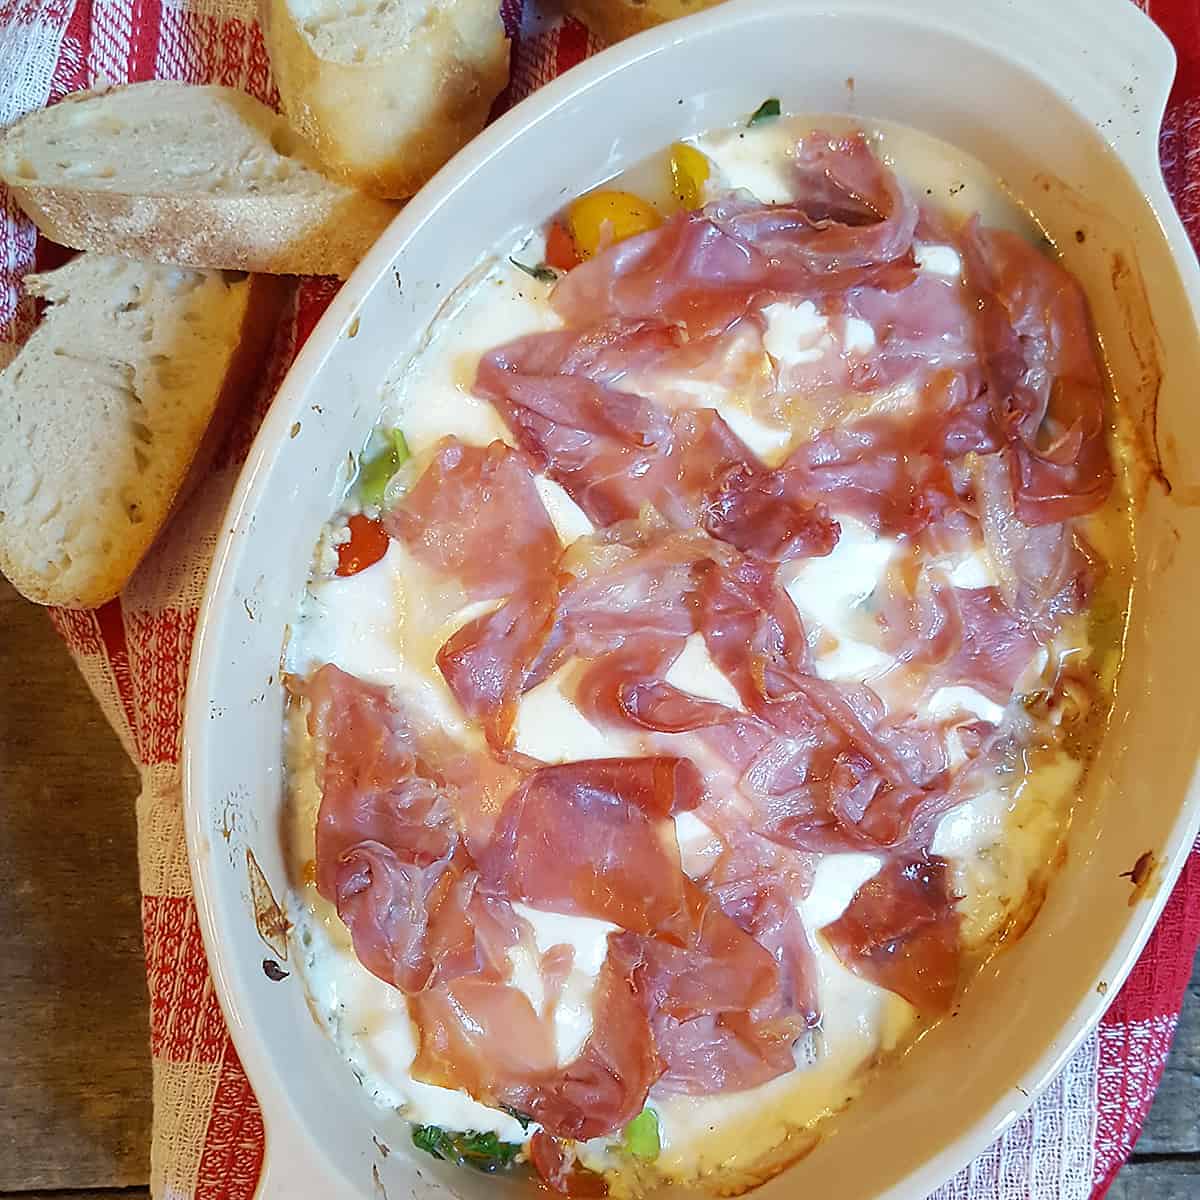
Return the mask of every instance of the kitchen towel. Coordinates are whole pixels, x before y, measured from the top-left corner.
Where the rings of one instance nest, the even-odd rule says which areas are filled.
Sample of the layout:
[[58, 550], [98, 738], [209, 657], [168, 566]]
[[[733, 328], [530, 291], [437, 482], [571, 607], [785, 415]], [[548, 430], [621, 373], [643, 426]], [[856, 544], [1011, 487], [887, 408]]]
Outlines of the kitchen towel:
[[[95, 612], [55, 610], [51, 618], [142, 775], [137, 805], [143, 924], [149, 988], [154, 1097], [151, 1192], [159, 1200], [251, 1200], [262, 1161], [265, 1135], [256, 1102], [230, 1041], [210, 980], [195, 914], [183, 835], [179, 764], [183, 690], [199, 602], [222, 514], [238, 469], [281, 375], [337, 288], [333, 281], [301, 280], [253, 404], [229, 435], [221, 454], [120, 599]], [[938, 1200], [1081, 1200], [1102, 1194], [1133, 1146], [1161, 1077], [1200, 932], [1200, 851], [1198, 846], [1131, 978], [1102, 1022], [1034, 1107], [983, 1155], [936, 1193]], [[0, 0], [0, 125], [83, 87], [157, 78], [230, 85], [277, 103], [253, 0]], [[1200, 242], [1200, 0], [1151, 0], [1143, 5], [1177, 44], [1181, 68], [1160, 143], [1165, 174], [1194, 241]], [[508, 105], [600, 48], [585, 27], [528, 1], [503, 0], [502, 11], [513, 41], [513, 81], [498, 107]], [[21, 293], [21, 279], [33, 267], [62, 260], [0, 189], [0, 365], [8, 361], [35, 321], [34, 304]]]

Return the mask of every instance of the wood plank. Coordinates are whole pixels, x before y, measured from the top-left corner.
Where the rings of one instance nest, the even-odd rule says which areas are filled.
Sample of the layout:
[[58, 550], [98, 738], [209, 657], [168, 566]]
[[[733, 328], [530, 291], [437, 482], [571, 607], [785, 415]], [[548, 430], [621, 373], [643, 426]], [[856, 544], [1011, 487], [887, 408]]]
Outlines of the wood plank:
[[78, 1190], [43, 1192], [0, 1192], [0, 1200], [149, 1200], [150, 1193], [145, 1187]]
[[1200, 1160], [1192, 1158], [1177, 1158], [1163, 1160], [1141, 1161], [1131, 1160], [1119, 1174], [1107, 1195], [1107, 1200], [1195, 1200], [1200, 1194]]
[[5, 684], [0, 690], [0, 906], [0, 1044], [5, 1049], [0, 1091], [0, 1192], [142, 1185], [147, 1182], [151, 1102], [147, 1001], [142, 950], [134, 819], [137, 777], [42, 610], [23, 601], [0, 579], [0, 654]]
[[[1190, 983], [1173, 1046], [1156, 1098], [1135, 1149], [1138, 1154], [1161, 1154], [1200, 1153], [1200, 957]], [[1200, 1185], [1196, 1194], [1200, 1197]]]

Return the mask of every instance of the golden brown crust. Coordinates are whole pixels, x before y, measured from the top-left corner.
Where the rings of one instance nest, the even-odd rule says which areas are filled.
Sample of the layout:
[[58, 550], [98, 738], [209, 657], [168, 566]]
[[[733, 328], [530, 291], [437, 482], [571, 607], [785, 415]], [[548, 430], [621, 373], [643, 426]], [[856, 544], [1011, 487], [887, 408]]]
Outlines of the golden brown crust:
[[298, 195], [216, 196], [200, 194], [147, 196], [51, 185], [25, 185], [10, 189], [18, 204], [49, 239], [71, 248], [190, 267], [278, 274], [319, 274], [346, 277], [394, 217], [397, 208], [369, 196], [343, 193]]
[[361, 62], [345, 62], [321, 57], [290, 11], [287, 0], [260, 0], [260, 17], [282, 106], [293, 126], [309, 142], [327, 170], [344, 181], [384, 197], [409, 197], [484, 125], [493, 102], [508, 80], [508, 47], [495, 3], [470, 0], [434, 9], [407, 45]]

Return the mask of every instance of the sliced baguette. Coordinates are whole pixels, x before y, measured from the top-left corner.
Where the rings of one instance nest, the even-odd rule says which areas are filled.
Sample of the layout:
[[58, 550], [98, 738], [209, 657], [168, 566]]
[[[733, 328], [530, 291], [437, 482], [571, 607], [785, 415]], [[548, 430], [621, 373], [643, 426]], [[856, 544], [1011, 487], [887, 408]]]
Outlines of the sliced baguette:
[[190, 266], [289, 274], [347, 275], [395, 214], [397, 208], [322, 175], [312, 153], [281, 116], [235, 88], [148, 81], [97, 93], [78, 93], [49, 108], [31, 113], [11, 127], [0, 142], [0, 176], [46, 237], [69, 247]]
[[662, 23], [716, 6], [722, 0], [566, 0], [565, 9], [584, 23], [597, 37], [611, 44]]
[[327, 169], [346, 180], [385, 197], [409, 197], [484, 125], [492, 103], [508, 80], [508, 47], [495, 0], [260, 0], [260, 17], [282, 106], [293, 124], [312, 145]]
[[83, 254], [51, 273], [27, 277], [27, 290], [49, 302], [41, 322], [0, 380], [0, 569], [26, 598], [44, 604], [95, 608], [121, 591], [166, 521], [206, 443], [210, 422], [232, 412], [261, 367], [286, 288], [271, 277], [230, 278], [222, 273], [135, 262], [123, 258]]

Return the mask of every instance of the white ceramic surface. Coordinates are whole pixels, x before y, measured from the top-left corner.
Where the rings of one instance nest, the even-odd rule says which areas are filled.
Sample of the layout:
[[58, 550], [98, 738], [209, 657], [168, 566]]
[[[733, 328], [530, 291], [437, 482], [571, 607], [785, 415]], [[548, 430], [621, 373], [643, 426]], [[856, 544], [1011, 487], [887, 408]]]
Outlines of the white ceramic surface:
[[[189, 686], [185, 736], [185, 789], [188, 835], [201, 922], [221, 1001], [266, 1119], [267, 1157], [260, 1196], [302, 1198], [456, 1195], [467, 1199], [526, 1186], [448, 1169], [410, 1150], [405, 1123], [376, 1110], [308, 1011], [299, 979], [269, 982], [250, 909], [245, 850], [251, 848], [277, 895], [287, 891], [281, 844], [281, 651], [340, 466], [378, 417], [381, 382], [481, 255], [545, 218], [563, 202], [682, 135], [733, 123], [772, 94], [791, 112], [843, 112], [904, 122], [958, 145], [989, 164], [1037, 214], [1087, 288], [1123, 403], [1161, 461], [1172, 490], [1146, 475], [1135, 512], [1139, 559], [1127, 659], [1113, 724], [1071, 834], [1070, 855], [1030, 933], [971, 986], [958, 1016], [933, 1032], [841, 1118], [815, 1152], [758, 1194], [765, 1200], [810, 1193], [850, 1200], [920, 1198], [985, 1148], [1049, 1080], [1095, 1022], [1139, 953], [1196, 835], [1200, 809], [1196, 764], [1200, 630], [1193, 603], [1200, 579], [1200, 412], [1192, 400], [1200, 369], [1200, 270], [1161, 182], [1156, 138], [1175, 63], [1168, 42], [1127, 0], [736, 0], [635, 39], [583, 64], [535, 94], [474, 141], [405, 209], [343, 288], [290, 371], [256, 440], [227, 515], [205, 598]], [[1131, 907], [1125, 872], [1145, 849], [1161, 864], [1146, 896]], [[219, 835], [231, 811], [238, 816], [231, 839]], [[373, 1138], [394, 1148], [385, 1159]]]

